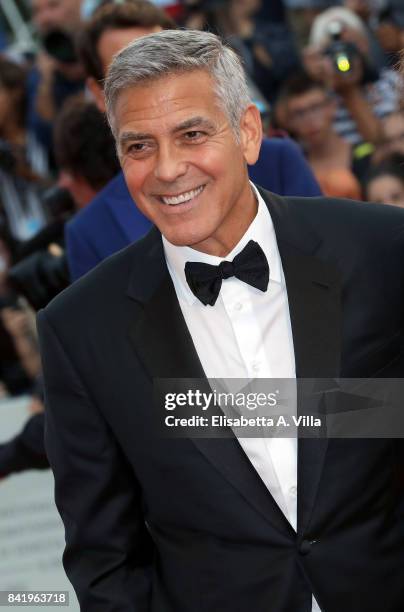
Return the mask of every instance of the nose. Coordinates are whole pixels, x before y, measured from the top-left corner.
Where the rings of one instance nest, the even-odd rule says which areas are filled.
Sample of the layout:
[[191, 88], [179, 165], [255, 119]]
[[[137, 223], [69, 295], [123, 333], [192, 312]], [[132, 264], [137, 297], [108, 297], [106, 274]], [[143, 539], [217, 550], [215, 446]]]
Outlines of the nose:
[[167, 144], [160, 146], [154, 172], [156, 178], [163, 182], [172, 183], [182, 176], [187, 172], [188, 165], [181, 152], [178, 147]]

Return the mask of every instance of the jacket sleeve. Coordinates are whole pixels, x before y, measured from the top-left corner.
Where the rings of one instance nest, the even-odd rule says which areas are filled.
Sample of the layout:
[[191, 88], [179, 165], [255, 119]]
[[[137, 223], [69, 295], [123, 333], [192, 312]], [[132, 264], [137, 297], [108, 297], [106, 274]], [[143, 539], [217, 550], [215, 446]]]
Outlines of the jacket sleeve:
[[153, 545], [143, 518], [140, 485], [108, 426], [76, 369], [72, 360], [67, 354], [49, 320], [48, 314], [43, 310], [38, 313], [38, 328], [43, 366], [45, 397], [45, 446], [55, 479], [55, 501], [65, 527], [66, 546], [63, 557], [65, 571], [75, 590], [82, 610], [86, 612], [146, 612], [150, 609], [149, 602]]
[[101, 259], [93, 250], [82, 235], [76, 230], [74, 223], [70, 222], [66, 224], [65, 231], [65, 239], [68, 265], [71, 283], [76, 280], [88, 272], [98, 264], [100, 263]]

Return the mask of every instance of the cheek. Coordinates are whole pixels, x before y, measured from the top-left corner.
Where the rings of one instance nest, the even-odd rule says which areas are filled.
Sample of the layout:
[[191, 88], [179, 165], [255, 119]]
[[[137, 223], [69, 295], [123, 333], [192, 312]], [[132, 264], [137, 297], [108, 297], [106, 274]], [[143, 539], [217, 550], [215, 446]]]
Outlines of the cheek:
[[128, 159], [122, 163], [122, 169], [124, 173], [125, 179], [128, 187], [131, 192], [137, 193], [143, 189], [146, 185], [152, 175], [152, 169], [147, 166], [147, 164], [139, 162], [134, 163], [133, 160]]
[[[234, 147], [224, 151], [222, 149], [216, 150], [211, 150], [207, 152], [202, 156], [198, 167], [208, 176], [217, 181], [218, 185], [222, 185], [237, 182], [238, 178], [243, 177], [243, 170], [245, 163], [242, 152]], [[194, 163], [197, 165], [198, 161]]]

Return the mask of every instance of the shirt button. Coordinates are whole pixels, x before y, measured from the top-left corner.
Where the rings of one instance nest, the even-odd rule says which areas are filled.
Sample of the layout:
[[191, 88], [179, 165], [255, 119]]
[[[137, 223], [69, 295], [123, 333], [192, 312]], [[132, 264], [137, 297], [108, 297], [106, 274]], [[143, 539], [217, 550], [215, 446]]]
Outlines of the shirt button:
[[237, 311], [241, 311], [243, 307], [242, 303], [238, 302], [234, 305], [234, 309]]
[[294, 497], [297, 495], [297, 487], [295, 486], [291, 486], [289, 492], [290, 490], [290, 495]]
[[255, 362], [252, 363], [252, 368], [254, 372], [259, 372], [260, 368], [260, 363], [255, 361]]

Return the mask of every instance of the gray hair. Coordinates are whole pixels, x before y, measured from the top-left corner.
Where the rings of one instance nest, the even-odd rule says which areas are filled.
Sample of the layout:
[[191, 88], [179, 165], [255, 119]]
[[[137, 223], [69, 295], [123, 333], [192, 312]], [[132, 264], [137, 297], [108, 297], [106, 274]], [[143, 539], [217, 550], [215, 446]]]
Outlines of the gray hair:
[[136, 40], [116, 55], [109, 69], [105, 82], [105, 92], [107, 119], [116, 138], [115, 108], [118, 95], [123, 91], [136, 85], [172, 74], [188, 72], [200, 69], [206, 70], [212, 77], [215, 85], [215, 92], [222, 110], [227, 114], [231, 126], [238, 139], [240, 119], [251, 100], [244, 70], [236, 53], [228, 47], [214, 34], [195, 30], [165, 30], [158, 33], [148, 35]]

